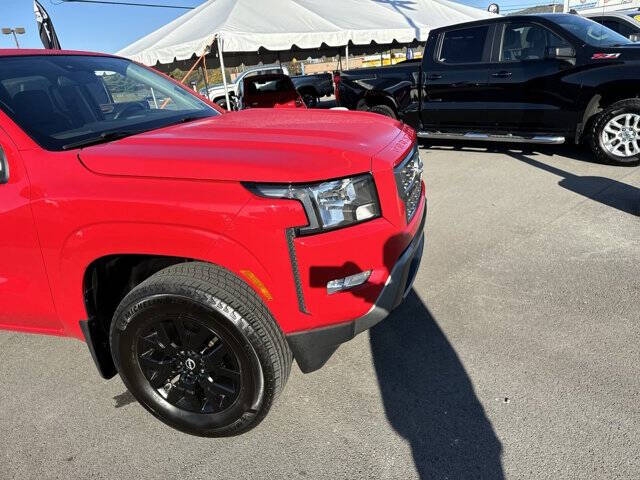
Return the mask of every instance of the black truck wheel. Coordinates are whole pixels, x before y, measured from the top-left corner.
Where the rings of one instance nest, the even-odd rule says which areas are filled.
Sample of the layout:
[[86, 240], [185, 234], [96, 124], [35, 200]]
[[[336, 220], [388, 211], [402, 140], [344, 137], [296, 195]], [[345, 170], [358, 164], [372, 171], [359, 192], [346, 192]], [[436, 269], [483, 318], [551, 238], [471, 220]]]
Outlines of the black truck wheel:
[[590, 146], [599, 161], [620, 165], [636, 165], [640, 160], [640, 99], [626, 99], [615, 103], [601, 112], [593, 123], [590, 133]]
[[215, 101], [216, 104], [223, 109], [228, 110], [235, 110], [237, 109], [237, 105], [234, 97], [230, 97], [229, 101], [230, 107], [227, 105], [226, 98], [222, 98]]
[[396, 119], [397, 117], [393, 109], [390, 107], [386, 105], [376, 105], [372, 107], [371, 107], [369, 111], [373, 113], [377, 113], [391, 118]]
[[115, 313], [111, 329], [111, 348], [123, 382], [142, 406], [165, 423], [183, 432], [200, 436], [215, 437], [237, 435], [254, 427], [263, 420], [287, 381], [293, 358], [283, 334], [256, 293], [238, 277], [221, 267], [199, 262], [191, 262], [171, 266], [150, 277], [132, 290], [122, 301]]
[[316, 108], [318, 104], [318, 98], [315, 93], [310, 92], [306, 91], [308, 92], [303, 92], [301, 96], [304, 103], [308, 108]]

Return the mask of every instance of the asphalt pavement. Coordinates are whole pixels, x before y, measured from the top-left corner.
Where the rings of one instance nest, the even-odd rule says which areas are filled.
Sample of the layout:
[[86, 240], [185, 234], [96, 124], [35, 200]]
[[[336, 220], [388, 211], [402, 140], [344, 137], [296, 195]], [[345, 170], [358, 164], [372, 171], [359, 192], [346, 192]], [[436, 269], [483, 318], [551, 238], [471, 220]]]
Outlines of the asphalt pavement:
[[304, 376], [295, 366], [285, 391], [264, 423], [244, 436], [225, 439], [199, 439], [168, 429], [136, 404], [119, 379], [101, 381], [84, 344], [76, 340], [0, 332], [0, 479], [293, 479], [374, 479], [502, 479], [588, 479], [639, 478], [640, 470], [640, 169], [593, 164], [586, 152], [565, 146], [524, 151], [504, 148], [438, 146], [422, 150], [429, 202], [425, 254], [412, 294], [386, 321], [341, 347], [323, 370]]

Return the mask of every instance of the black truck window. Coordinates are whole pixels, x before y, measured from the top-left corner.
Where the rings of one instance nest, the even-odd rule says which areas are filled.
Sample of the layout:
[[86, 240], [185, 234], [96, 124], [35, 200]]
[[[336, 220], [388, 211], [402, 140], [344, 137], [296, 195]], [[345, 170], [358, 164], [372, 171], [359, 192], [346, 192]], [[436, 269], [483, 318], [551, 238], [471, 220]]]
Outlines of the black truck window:
[[544, 59], [548, 48], [568, 47], [571, 45], [560, 37], [546, 28], [537, 24], [524, 22], [506, 24], [503, 32], [500, 53], [500, 62], [507, 62]]
[[443, 34], [443, 37], [437, 61], [448, 64], [458, 64], [477, 63], [482, 61], [484, 46], [489, 30], [489, 25], [475, 27], [448, 31]]
[[629, 24], [620, 20], [613, 18], [605, 18], [602, 20], [596, 20], [600, 23], [614, 31], [628, 38], [630, 35], [639, 33], [638, 31], [633, 29]]

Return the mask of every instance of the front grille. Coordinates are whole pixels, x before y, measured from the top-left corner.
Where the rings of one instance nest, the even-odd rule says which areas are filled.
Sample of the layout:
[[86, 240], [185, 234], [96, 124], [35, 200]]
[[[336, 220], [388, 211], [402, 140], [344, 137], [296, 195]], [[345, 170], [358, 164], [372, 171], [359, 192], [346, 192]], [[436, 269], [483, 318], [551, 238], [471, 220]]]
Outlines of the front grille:
[[411, 220], [417, 211], [421, 194], [422, 186], [422, 180], [423, 164], [420, 158], [418, 149], [416, 145], [409, 154], [394, 170], [398, 193], [405, 206], [406, 216], [407, 223]]

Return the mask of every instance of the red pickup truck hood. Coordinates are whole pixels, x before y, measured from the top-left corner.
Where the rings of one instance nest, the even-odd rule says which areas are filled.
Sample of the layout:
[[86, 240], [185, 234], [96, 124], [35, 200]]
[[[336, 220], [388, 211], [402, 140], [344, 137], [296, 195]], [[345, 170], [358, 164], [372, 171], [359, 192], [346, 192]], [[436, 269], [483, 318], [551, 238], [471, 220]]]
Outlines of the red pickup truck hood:
[[79, 154], [80, 161], [90, 170], [100, 174], [125, 176], [273, 182], [304, 182], [338, 177], [370, 171], [373, 156], [390, 143], [401, 133], [401, 123], [378, 115], [359, 112], [285, 109], [253, 109], [214, 117], [173, 126], [137, 135], [106, 144], [85, 148]]

